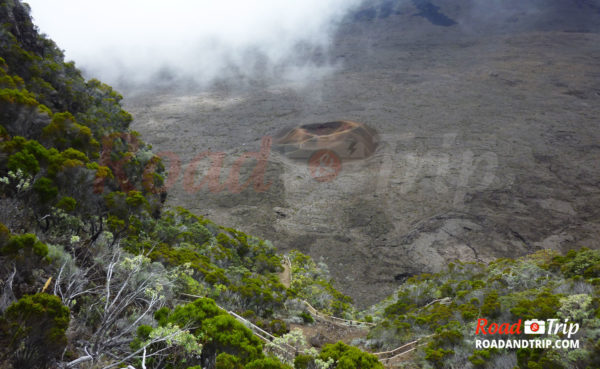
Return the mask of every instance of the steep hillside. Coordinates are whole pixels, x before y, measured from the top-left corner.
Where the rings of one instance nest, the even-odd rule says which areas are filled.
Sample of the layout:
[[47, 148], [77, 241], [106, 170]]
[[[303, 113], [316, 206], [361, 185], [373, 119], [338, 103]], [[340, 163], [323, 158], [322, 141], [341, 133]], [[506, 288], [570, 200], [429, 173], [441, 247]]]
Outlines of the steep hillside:
[[[520, 259], [499, 259], [487, 265], [479, 263], [451, 263], [439, 273], [418, 275], [407, 280], [393, 296], [370, 308], [365, 312], [377, 325], [371, 329], [367, 340], [362, 343], [378, 351], [394, 348], [404, 343], [418, 340], [419, 347], [412, 356], [400, 356], [394, 360], [394, 366], [405, 368], [425, 367], [442, 368], [518, 368], [527, 369], [550, 368], [597, 368], [600, 363], [600, 251], [584, 250], [568, 252], [564, 257], [550, 251], [542, 251]], [[525, 321], [534, 319], [547, 323], [545, 335], [529, 335]], [[517, 348], [502, 346], [508, 342], [537, 340], [538, 337], [549, 342], [549, 347], [531, 346]], [[576, 347], [564, 348], [565, 343], [576, 342]], [[556, 322], [570, 327], [556, 330]], [[477, 341], [489, 341], [491, 346], [478, 345]], [[492, 346], [491, 341], [496, 341], [496, 347]], [[554, 329], [549, 325], [553, 319]], [[501, 328], [504, 323], [508, 330]]]

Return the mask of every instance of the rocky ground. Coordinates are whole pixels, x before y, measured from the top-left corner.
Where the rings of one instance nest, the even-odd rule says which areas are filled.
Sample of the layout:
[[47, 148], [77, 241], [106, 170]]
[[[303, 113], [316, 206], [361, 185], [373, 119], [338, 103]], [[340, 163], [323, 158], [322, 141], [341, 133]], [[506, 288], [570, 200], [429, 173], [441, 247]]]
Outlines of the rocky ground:
[[[477, 1], [447, 1], [437, 10], [424, 1], [385, 2], [366, 5], [341, 25], [327, 57], [335, 67], [327, 74], [308, 76], [302, 80], [251, 80], [242, 87], [229, 80], [203, 90], [147, 90], [126, 94], [126, 108], [136, 116], [133, 126], [158, 151], [174, 153], [182, 161], [179, 172], [175, 161], [165, 159], [173, 181], [167, 203], [185, 206], [222, 224], [271, 240], [282, 251], [298, 249], [326, 262], [337, 285], [363, 307], [389, 294], [402, 280], [411, 274], [437, 270], [452, 260], [485, 261], [504, 256], [518, 256], [544, 247], [563, 251], [577, 246], [600, 248], [600, 1], [544, 2], [547, 8], [532, 0], [500, 8], [483, 9]], [[332, 181], [321, 182], [314, 180], [306, 161], [290, 159], [271, 149], [263, 138], [273, 135], [283, 127], [344, 119], [362, 122], [378, 131], [381, 143], [373, 156], [362, 160], [343, 161], [341, 171]], [[233, 185], [218, 191], [213, 172], [212, 193], [207, 185], [198, 190], [192, 188], [199, 185], [211, 161], [194, 157], [208, 150], [224, 154], [210, 158], [223, 161], [219, 182], [235, 183], [236, 161], [245, 153], [260, 151], [269, 154], [264, 176], [252, 176], [261, 186], [249, 186], [239, 194]], [[241, 184], [256, 166], [255, 153], [241, 165]], [[195, 174], [189, 163], [197, 163]]]

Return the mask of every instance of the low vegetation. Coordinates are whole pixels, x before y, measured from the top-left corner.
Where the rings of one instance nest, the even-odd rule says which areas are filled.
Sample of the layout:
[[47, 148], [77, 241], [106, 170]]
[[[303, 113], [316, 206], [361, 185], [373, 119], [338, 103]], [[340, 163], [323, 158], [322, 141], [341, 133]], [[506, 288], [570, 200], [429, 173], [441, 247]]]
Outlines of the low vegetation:
[[[370, 331], [368, 343], [376, 349], [392, 348], [402, 343], [421, 338], [423, 342], [416, 361], [423, 367], [444, 368], [511, 368], [515, 367], [532, 369], [545, 368], [594, 368], [600, 366], [600, 336], [598, 332], [600, 325], [600, 251], [582, 249], [578, 251], [572, 250], [563, 256], [550, 251], [541, 251], [521, 259], [500, 259], [487, 265], [474, 263], [453, 263], [445, 270], [436, 274], [425, 274], [412, 277], [403, 284], [396, 294], [369, 311], [378, 325]], [[566, 319], [580, 327], [574, 339], [579, 341], [579, 348], [570, 350], [564, 349], [477, 349], [474, 343], [476, 339], [505, 339], [510, 337], [475, 335], [477, 322], [480, 318], [500, 324], [507, 322], [513, 323], [530, 319], [559, 319], [562, 323]], [[565, 339], [566, 335], [562, 332], [543, 337], [553, 340]], [[524, 332], [521, 323], [521, 334], [509, 338], [520, 339], [531, 339]]]

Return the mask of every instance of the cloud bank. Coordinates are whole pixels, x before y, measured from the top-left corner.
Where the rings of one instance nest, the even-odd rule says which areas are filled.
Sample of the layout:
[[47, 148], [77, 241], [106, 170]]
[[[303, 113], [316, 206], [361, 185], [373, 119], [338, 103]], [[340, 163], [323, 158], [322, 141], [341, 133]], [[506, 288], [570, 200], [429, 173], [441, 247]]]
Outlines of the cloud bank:
[[326, 52], [337, 23], [352, 9], [359, 4], [360, 0], [312, 0], [292, 1], [270, 0], [231, 0], [227, 1], [205, 0], [174, 0], [166, 1], [144, 0], [104, 0], [100, 1], [62, 0], [28, 0], [35, 23], [65, 51], [67, 59], [74, 60], [87, 74], [113, 84], [139, 84], [152, 83], [159, 75], [166, 79], [189, 80], [202, 84], [223, 77], [247, 77], [285, 75], [309, 75], [327, 68]]

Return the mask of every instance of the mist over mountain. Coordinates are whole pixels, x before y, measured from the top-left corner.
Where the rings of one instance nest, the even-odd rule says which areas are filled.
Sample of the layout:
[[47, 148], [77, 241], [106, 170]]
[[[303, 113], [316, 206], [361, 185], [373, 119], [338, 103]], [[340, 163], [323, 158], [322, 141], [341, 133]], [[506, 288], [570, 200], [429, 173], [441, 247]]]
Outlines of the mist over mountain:
[[217, 80], [234, 79], [243, 84], [249, 80], [286, 79], [301, 82], [331, 73], [340, 64], [330, 52], [331, 43], [342, 22], [381, 20], [403, 14], [421, 17], [439, 26], [453, 26], [462, 30], [465, 34], [491, 31], [510, 32], [519, 29], [546, 29], [555, 21], [564, 22], [565, 15], [580, 10], [580, 17], [569, 26], [573, 30], [590, 29], [596, 27], [590, 15], [600, 11], [600, 3], [595, 0], [557, 1], [486, 1], [468, 0], [456, 2], [439, 2], [423, 0], [336, 0], [283, 3], [271, 0], [262, 0], [250, 3], [245, 1], [205, 2], [178, 0], [167, 3], [150, 1], [92, 1], [60, 0], [56, 1], [30, 0], [34, 18], [41, 31], [55, 39], [66, 52], [66, 57], [75, 61], [85, 73], [122, 86], [181, 83], [205, 86]]
[[32, 0], [33, 16], [42, 31], [54, 38], [66, 51], [67, 58], [75, 60], [89, 75], [97, 76], [112, 83], [144, 84], [165, 81], [193, 82], [201, 84], [224, 78], [260, 78], [280, 76], [299, 80], [317, 73], [324, 73], [331, 65], [327, 52], [333, 34], [340, 20], [358, 4], [357, 0], [340, 0], [285, 2], [269, 0], [216, 2], [180, 0], [167, 2], [144, 1], [87, 1], [63, 0], [51, 2]]

